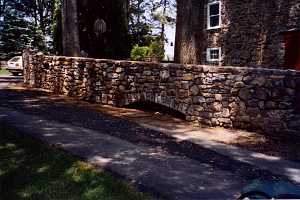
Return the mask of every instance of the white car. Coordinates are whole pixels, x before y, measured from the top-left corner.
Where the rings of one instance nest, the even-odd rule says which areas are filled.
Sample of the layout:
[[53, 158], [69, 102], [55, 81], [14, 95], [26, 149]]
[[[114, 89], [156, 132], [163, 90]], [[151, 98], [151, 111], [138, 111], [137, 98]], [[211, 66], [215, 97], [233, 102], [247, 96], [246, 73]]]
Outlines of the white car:
[[22, 56], [18, 56], [14, 57], [7, 62], [8, 68], [7, 66], [7, 70], [13, 74], [14, 75], [24, 74], [23, 73], [23, 67]]

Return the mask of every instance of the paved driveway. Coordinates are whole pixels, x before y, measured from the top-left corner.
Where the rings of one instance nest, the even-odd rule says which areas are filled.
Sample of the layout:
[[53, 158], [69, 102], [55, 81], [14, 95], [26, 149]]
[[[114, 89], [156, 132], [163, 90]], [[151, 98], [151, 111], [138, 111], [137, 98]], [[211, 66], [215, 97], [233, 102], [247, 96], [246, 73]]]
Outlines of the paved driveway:
[[4, 75], [0, 75], [0, 89], [2, 89], [12, 85], [21, 84], [22, 84], [23, 80], [23, 77], [19, 76]]
[[[50, 101], [46, 93], [29, 91], [21, 91], [2, 89], [0, 92], [0, 107], [17, 111], [20, 124], [23, 116], [24, 126], [19, 128], [25, 130], [26, 126], [32, 132], [36, 132], [35, 129], [40, 131], [39, 137], [45, 137], [48, 133], [40, 130], [47, 130], [47, 126], [52, 125], [57, 128], [56, 136], [60, 135], [65, 140], [59, 141], [60, 137], [54, 137], [54, 143], [61, 143], [66, 146], [74, 141], [78, 141], [85, 148], [81, 149], [75, 148], [79, 155], [92, 161], [98, 158], [115, 159], [116, 154], [120, 154], [123, 150], [116, 152], [109, 148], [105, 150], [100, 144], [107, 145], [107, 138], [111, 141], [117, 141], [110, 144], [118, 150], [118, 146], [131, 149], [130, 151], [124, 150], [124, 157], [131, 157], [125, 153], [132, 153], [133, 158], [142, 158], [138, 162], [126, 169], [126, 165], [116, 165], [117, 161], [110, 165], [109, 169], [125, 177], [129, 176], [128, 171], [132, 173], [133, 177], [128, 177], [135, 182], [142, 182], [145, 187], [150, 186], [151, 189], [160, 193], [168, 199], [201, 199], [205, 197], [213, 199], [225, 197], [232, 200], [234, 194], [238, 194], [241, 188], [256, 179], [277, 180], [287, 180], [287, 177], [275, 175], [268, 171], [259, 169], [249, 164], [235, 160], [227, 156], [222, 155], [187, 141], [178, 141], [171, 137], [159, 132], [144, 128], [132, 122], [122, 119], [107, 116], [95, 111], [79, 106], [69, 104], [64, 101]], [[43, 123], [34, 126], [31, 121], [41, 119]], [[10, 114], [10, 123], [13, 124], [14, 115]], [[69, 135], [73, 133], [77, 133], [74, 138]], [[181, 187], [186, 184], [190, 186], [189, 188]], [[97, 149], [98, 154], [93, 151], [93, 147]], [[144, 168], [147, 164], [152, 167]], [[126, 162], [123, 159], [120, 163]], [[90, 154], [86, 152], [94, 152]], [[83, 156], [87, 153], [87, 157]], [[151, 159], [146, 155], [150, 155]], [[98, 133], [97, 140], [95, 139]], [[88, 135], [81, 135], [85, 133]]]

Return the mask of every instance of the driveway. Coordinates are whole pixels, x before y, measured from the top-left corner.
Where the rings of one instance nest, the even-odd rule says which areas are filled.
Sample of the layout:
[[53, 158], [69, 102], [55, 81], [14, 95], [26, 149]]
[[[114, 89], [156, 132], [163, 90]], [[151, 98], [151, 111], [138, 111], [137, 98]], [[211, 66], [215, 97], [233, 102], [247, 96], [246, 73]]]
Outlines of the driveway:
[[15, 85], [19, 85], [23, 83], [23, 77], [21, 76], [16, 76], [8, 75], [4, 74], [6, 75], [0, 75], [0, 89], [7, 88], [9, 86]]
[[[108, 169], [146, 188], [149, 186], [150, 190], [163, 196], [168, 199], [200, 199], [205, 197], [211, 199], [222, 198], [232, 199], [242, 188], [256, 179], [273, 180], [289, 180], [286, 176], [276, 175], [267, 170], [263, 170], [248, 164], [200, 146], [188, 141], [179, 141], [172, 137], [160, 132], [148, 129], [127, 120], [108, 116], [82, 106], [70, 104], [62, 100], [52, 101], [46, 92], [0, 89], [0, 107], [5, 108], [2, 112], [3, 121], [9, 122], [12, 126], [17, 121], [21, 123], [16, 127], [21, 130], [33, 133], [37, 138], [43, 138], [45, 142], [60, 144], [67, 150], [91, 162], [100, 161], [95, 163], [103, 167], [101, 158], [117, 161], [105, 165]], [[138, 161], [131, 165], [124, 166], [125, 158], [132, 159], [126, 152]], [[53, 137], [53, 141], [48, 139], [49, 130], [56, 130]], [[33, 120], [42, 122], [37, 125]], [[81, 145], [73, 146], [74, 142]], [[109, 142], [111, 147], [106, 146]], [[115, 155], [119, 155], [117, 160]], [[183, 187], [185, 184], [189, 188]]]

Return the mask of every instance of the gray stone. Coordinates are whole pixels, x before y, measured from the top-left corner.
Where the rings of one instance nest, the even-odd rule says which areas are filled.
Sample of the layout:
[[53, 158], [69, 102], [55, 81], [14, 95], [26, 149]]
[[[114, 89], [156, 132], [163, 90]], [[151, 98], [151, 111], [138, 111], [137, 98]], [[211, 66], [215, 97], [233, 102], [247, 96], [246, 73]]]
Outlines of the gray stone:
[[241, 88], [245, 87], [245, 86], [244, 82], [236, 82], [234, 85], [235, 88]]
[[256, 108], [250, 107], [248, 108], [247, 109], [247, 114], [251, 116], [256, 117], [260, 112], [259, 108], [255, 107]]
[[257, 88], [255, 92], [257, 98], [261, 100], [267, 100], [268, 95], [267, 97], [267, 91], [265, 89]]
[[256, 78], [252, 81], [252, 83], [250, 84], [257, 86], [263, 86], [264, 85], [266, 81], [265, 77], [261, 76], [260, 76]]
[[198, 105], [194, 105], [193, 108], [195, 111], [200, 112], [204, 111], [204, 108], [202, 106]]
[[249, 90], [250, 89], [244, 88], [239, 91], [239, 96], [242, 100], [246, 100], [250, 99], [251, 94]]
[[202, 96], [195, 96], [197, 97], [193, 97], [193, 103], [197, 104], [201, 104], [206, 102], [206, 99]]
[[[229, 127], [233, 124], [223, 119], [231, 119], [236, 128], [262, 129], [266, 131], [281, 130], [286, 131], [289, 127], [286, 121], [291, 119], [291, 115], [299, 113], [296, 102], [300, 101], [300, 73], [295, 71], [273, 70], [268, 70], [257, 68], [246, 68], [203, 66], [188, 65], [143, 63], [124, 61], [120, 65], [120, 61], [43, 56], [36, 57], [32, 55], [31, 60], [24, 60], [24, 77], [25, 85], [31, 87], [37, 87], [61, 94], [93, 100], [99, 103], [115, 105], [119, 102], [123, 104], [129, 104], [141, 100], [145, 100], [167, 106], [191, 117], [201, 119], [207, 124]], [[241, 52], [238, 56], [243, 58], [255, 56]], [[273, 121], [268, 117], [270, 113], [280, 117]], [[49, 63], [49, 70], [43, 67], [45, 63]], [[81, 70], [80, 65], [87, 66]]]
[[151, 76], [152, 74], [152, 72], [150, 71], [145, 71], [144, 70], [143, 75], [147, 76]]
[[191, 87], [190, 90], [194, 96], [197, 96], [199, 94], [199, 90], [198, 86], [195, 85]]
[[163, 80], [165, 80], [169, 78], [170, 76], [170, 75], [169, 71], [165, 70], [163, 71], [161, 71], [160, 74], [160, 78]]
[[266, 102], [265, 107], [268, 109], [272, 109], [276, 108], [276, 103], [271, 101], [267, 101], [269, 102]]
[[220, 118], [219, 121], [221, 123], [230, 124], [233, 122], [228, 118]]

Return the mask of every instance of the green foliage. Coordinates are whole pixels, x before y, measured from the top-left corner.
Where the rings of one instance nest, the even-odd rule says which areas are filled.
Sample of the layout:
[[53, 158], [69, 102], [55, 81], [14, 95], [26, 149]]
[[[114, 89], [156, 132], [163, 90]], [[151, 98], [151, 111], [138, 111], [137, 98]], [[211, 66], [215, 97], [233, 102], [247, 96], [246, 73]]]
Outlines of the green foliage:
[[51, 26], [51, 30], [53, 39], [53, 52], [56, 54], [60, 55], [63, 53], [62, 36], [62, 0], [53, 0], [55, 1], [54, 6], [53, 17]]
[[132, 50], [131, 53], [131, 59], [135, 61], [145, 61], [148, 59], [152, 60], [150, 61], [155, 61], [159, 62], [162, 61], [165, 55], [164, 44], [158, 37], [152, 37], [148, 39], [151, 41], [149, 46], [143, 46], [135, 45]]
[[25, 20], [25, 13], [18, 9], [20, 5], [13, 2], [9, 2], [5, 10], [4, 15], [4, 20], [2, 24], [0, 35], [0, 60], [6, 60], [16, 55], [20, 55], [24, 49], [31, 41], [31, 36], [33, 33], [31, 23]]
[[45, 0], [41, 1], [23, 0], [6, 0], [0, 2], [0, 60], [6, 60], [16, 55], [20, 55], [25, 48], [29, 47], [45, 52], [50, 52], [53, 48], [53, 32], [51, 29], [52, 18], [54, 8], [54, 4], [59, 0]]
[[0, 75], [10, 75], [10, 72], [7, 70], [6, 69], [2, 69], [2, 66], [0, 66]]
[[147, 38], [152, 35], [152, 28], [149, 17], [147, 15], [147, 11], [148, 13], [151, 9], [151, 5], [152, 7], [151, 1], [147, 0], [130, 0], [129, 3], [129, 30], [130, 38], [132, 45], [137, 44], [140, 46], [146, 46], [150, 44], [150, 42]]
[[135, 45], [132, 50], [131, 53], [131, 59], [135, 61], [145, 61], [149, 54], [149, 47], [145, 46], [139, 47], [141, 46]]
[[157, 61], [162, 61], [165, 55], [164, 44], [162, 41], [158, 40], [155, 40], [157, 41], [154, 41], [150, 44], [149, 49], [149, 55], [150, 57], [155, 59]]
[[14, 199], [23, 200], [27, 199], [60, 200], [64, 199], [81, 200], [106, 199], [123, 200], [125, 199], [136, 200], [151, 199], [147, 196], [136, 192], [134, 189], [123, 182], [115, 178], [110, 174], [106, 172], [97, 172], [89, 166], [75, 158], [61, 151], [52, 148], [24, 136], [18, 135], [11, 130], [0, 126], [0, 158], [1, 162], [0, 167], [0, 199]]

